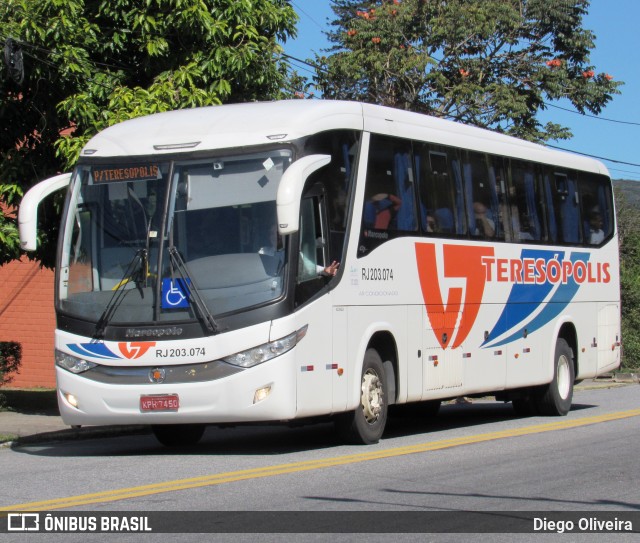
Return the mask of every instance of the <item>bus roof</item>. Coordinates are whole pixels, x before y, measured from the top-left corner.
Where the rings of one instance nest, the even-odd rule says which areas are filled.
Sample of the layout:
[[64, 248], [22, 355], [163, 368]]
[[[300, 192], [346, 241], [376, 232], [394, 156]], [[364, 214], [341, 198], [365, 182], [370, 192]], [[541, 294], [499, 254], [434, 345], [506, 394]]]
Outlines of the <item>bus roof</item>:
[[446, 145], [608, 175], [606, 167], [599, 161], [583, 156], [557, 150], [487, 130], [417, 113], [375, 105], [344, 101], [314, 100], [287, 100], [271, 102], [255, 102], [179, 110], [155, 114], [126, 121], [105, 129], [90, 140], [82, 151], [82, 157], [122, 157], [235, 148], [268, 144], [279, 141], [286, 142], [316, 133], [334, 129], [354, 129]]

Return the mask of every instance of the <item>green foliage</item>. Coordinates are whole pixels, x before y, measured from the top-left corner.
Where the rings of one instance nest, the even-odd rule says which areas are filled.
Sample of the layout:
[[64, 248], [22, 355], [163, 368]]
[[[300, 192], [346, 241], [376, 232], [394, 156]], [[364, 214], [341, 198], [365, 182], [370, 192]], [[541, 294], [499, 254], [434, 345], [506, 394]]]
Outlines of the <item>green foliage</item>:
[[0, 386], [10, 383], [13, 378], [11, 374], [17, 372], [20, 365], [22, 353], [21, 344], [14, 342], [0, 342]]
[[[280, 60], [281, 42], [295, 33], [296, 14], [287, 0], [90, 0], [4, 0], [0, 5], [0, 43], [11, 37], [22, 45], [25, 62], [25, 79], [21, 87], [8, 78], [6, 68], [0, 63], [0, 176], [4, 184], [0, 189], [0, 202], [8, 203], [18, 189], [26, 190], [38, 181], [71, 168], [85, 143], [101, 129], [127, 119], [168, 110], [281, 97], [287, 76], [286, 65]], [[41, 227], [44, 250], [38, 257], [49, 266], [55, 240], [56, 206], [60, 201], [52, 203]], [[0, 230], [7, 240], [7, 249], [0, 254], [0, 263], [15, 257], [18, 241], [13, 221], [3, 218], [0, 222]]]
[[569, 129], [553, 123], [542, 126], [535, 113], [544, 107], [544, 101], [568, 98], [578, 111], [598, 114], [617, 91], [620, 82], [614, 82], [610, 74], [596, 74], [588, 55], [595, 45], [593, 32], [582, 28], [582, 17], [588, 10], [589, 0], [368, 0], [332, 0], [332, 8], [337, 17], [329, 34], [333, 46], [326, 56], [315, 58], [320, 67], [315, 82], [327, 98], [352, 99], [453, 118], [466, 123], [488, 128], [533, 141], [570, 138]]
[[[617, 217], [620, 247], [621, 314], [622, 318], [623, 367], [632, 368], [640, 368], [640, 207], [629, 204], [631, 198], [629, 192], [624, 192], [619, 184], [614, 184], [616, 200]], [[639, 191], [636, 187], [636, 196]]]
[[3, 194], [7, 212], [0, 211], [0, 262], [12, 260], [19, 257], [19, 245], [17, 219], [16, 215], [8, 210], [14, 209], [22, 194], [21, 188], [17, 185], [5, 184], [0, 184], [0, 194]]

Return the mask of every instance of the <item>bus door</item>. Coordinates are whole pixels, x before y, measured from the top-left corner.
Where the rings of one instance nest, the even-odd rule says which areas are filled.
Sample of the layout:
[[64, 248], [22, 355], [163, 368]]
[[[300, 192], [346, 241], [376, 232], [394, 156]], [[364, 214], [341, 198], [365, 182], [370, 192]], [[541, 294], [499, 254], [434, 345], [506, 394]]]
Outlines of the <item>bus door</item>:
[[348, 383], [347, 352], [348, 354], [348, 308], [344, 306], [335, 306], [333, 309], [333, 331], [332, 335], [333, 351], [333, 357], [330, 363], [330, 372], [332, 380], [332, 412], [337, 412], [344, 411], [347, 405]]
[[316, 185], [305, 193], [301, 202], [299, 238], [297, 261], [295, 298], [297, 322], [308, 327], [306, 337], [297, 345], [297, 417], [310, 416], [331, 412], [334, 404], [333, 391], [333, 382], [338, 379], [338, 370], [333, 361], [333, 324], [334, 313], [328, 288], [329, 278], [322, 272], [329, 263], [329, 246], [325, 197], [321, 185]]

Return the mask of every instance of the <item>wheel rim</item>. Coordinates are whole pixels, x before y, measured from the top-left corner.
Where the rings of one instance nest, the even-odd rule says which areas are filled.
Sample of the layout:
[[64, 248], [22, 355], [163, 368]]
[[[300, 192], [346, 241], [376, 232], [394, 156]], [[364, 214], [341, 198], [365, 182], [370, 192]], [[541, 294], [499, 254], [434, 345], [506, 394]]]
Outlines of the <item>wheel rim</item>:
[[558, 393], [562, 399], [567, 399], [569, 395], [571, 385], [570, 380], [570, 373], [569, 360], [565, 355], [561, 355], [558, 360], [557, 375], [557, 381]]
[[362, 381], [362, 389], [361, 402], [365, 418], [368, 424], [374, 424], [378, 419], [383, 407], [383, 396], [382, 383], [375, 371], [370, 369], [365, 372]]

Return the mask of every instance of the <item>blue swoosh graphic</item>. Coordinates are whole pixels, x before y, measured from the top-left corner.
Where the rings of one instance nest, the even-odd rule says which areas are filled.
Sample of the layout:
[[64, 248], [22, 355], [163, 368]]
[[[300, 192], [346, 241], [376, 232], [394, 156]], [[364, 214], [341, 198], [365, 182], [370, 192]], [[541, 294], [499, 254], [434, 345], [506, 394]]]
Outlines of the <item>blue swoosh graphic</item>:
[[115, 354], [102, 343], [85, 343], [83, 344], [67, 344], [67, 347], [74, 352], [83, 356], [90, 356], [102, 359], [120, 359], [121, 357]]
[[[539, 284], [530, 284], [518, 283], [514, 284], [502, 313], [486, 339], [480, 346], [483, 347], [507, 331], [521, 323], [535, 311], [555, 286], [550, 281]], [[555, 258], [562, 261], [565, 253], [556, 251], [528, 249], [522, 249], [520, 259], [544, 260], [546, 264], [551, 260]]]
[[[522, 337], [525, 327], [530, 334], [542, 327], [559, 315], [570, 302], [577, 292], [580, 286], [572, 276], [569, 282], [560, 285], [542, 311], [531, 321], [508, 337], [491, 346], [493, 347], [503, 345], [511, 341]], [[587, 263], [590, 256], [588, 253], [572, 253], [570, 257], [571, 262], [581, 261]]]

